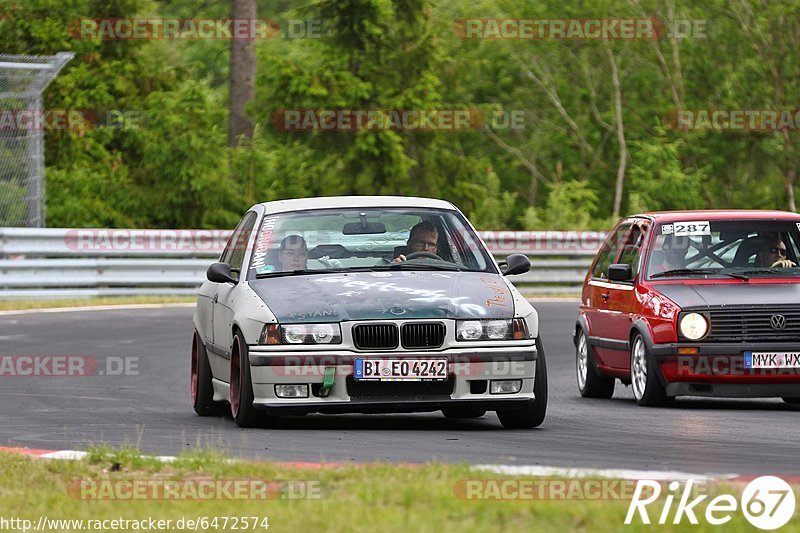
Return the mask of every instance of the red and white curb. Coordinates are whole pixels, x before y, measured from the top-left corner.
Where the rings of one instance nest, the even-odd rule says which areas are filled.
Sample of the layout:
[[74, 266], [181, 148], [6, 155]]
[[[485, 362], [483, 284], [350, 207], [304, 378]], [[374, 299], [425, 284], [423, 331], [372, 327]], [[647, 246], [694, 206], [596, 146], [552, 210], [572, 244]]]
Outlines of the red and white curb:
[[[34, 449], [14, 447], [4, 447], [0, 446], [0, 452], [29, 456], [37, 458], [48, 459], [79, 460], [88, 456], [88, 452], [71, 450], [50, 450]], [[152, 456], [152, 458], [165, 462], [170, 462], [177, 459], [173, 456]]]
[[[722, 481], [734, 483], [746, 483], [760, 476], [729, 473], [699, 474], [677, 471], [669, 471], [622, 469], [570, 468], [529, 465], [482, 464], [473, 466], [473, 470], [511, 476], [542, 477], [553, 477], [573, 479], [590, 478], [602, 478], [631, 480], [678, 481], [692, 480], [705, 481]], [[88, 452], [72, 450], [47, 450], [0, 446], [0, 452], [22, 455], [45, 459], [79, 460], [88, 456]], [[270, 461], [271, 464], [290, 468], [307, 469], [329, 469], [369, 465], [364, 463], [283, 461]], [[800, 476], [783, 476], [776, 474], [791, 485], [800, 485]], [[144, 456], [164, 462], [176, 461], [176, 456]], [[396, 466], [422, 468], [423, 464], [403, 463]]]
[[[472, 469], [505, 475], [516, 476], [575, 478], [604, 478], [634, 480], [673, 481], [686, 481], [690, 479], [697, 481], [716, 481], [736, 483], [751, 481], [761, 476], [755, 475], [743, 475], [732, 473], [699, 474], [676, 471], [668, 471], [621, 469], [565, 468], [543, 466], [489, 465], [476, 465]], [[774, 474], [783, 479], [788, 483], [794, 485], [800, 485], [800, 476], [789, 476]]]

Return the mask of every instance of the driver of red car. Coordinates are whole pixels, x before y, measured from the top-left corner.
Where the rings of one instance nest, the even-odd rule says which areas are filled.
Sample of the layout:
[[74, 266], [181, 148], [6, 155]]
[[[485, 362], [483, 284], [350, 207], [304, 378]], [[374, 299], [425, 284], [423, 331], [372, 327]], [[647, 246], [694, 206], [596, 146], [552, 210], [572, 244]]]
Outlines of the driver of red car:
[[[435, 225], [431, 221], [424, 220], [411, 228], [405, 253], [408, 254], [419, 252], [426, 252], [434, 254], [438, 254], [438, 231]], [[394, 263], [399, 263], [407, 260], [406, 255], [401, 253], [391, 261]]]
[[787, 258], [787, 248], [780, 236], [775, 234], [764, 236], [762, 245], [757, 255], [758, 266], [769, 268], [791, 268], [797, 265]]

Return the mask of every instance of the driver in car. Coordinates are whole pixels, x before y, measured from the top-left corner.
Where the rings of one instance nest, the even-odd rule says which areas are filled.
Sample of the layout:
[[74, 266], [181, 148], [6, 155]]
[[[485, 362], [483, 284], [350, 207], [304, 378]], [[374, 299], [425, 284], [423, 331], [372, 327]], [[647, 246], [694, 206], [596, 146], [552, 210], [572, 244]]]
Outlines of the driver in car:
[[764, 242], [759, 251], [757, 257], [757, 262], [758, 266], [769, 268], [791, 268], [795, 266], [795, 263], [787, 258], [787, 247], [779, 235], [771, 235], [764, 238]]
[[[429, 221], [422, 221], [411, 228], [405, 253], [409, 255], [413, 253], [425, 252], [433, 254], [438, 254], [438, 231], [435, 225]], [[399, 263], [407, 260], [406, 254], [401, 253], [391, 261], [394, 263]]]

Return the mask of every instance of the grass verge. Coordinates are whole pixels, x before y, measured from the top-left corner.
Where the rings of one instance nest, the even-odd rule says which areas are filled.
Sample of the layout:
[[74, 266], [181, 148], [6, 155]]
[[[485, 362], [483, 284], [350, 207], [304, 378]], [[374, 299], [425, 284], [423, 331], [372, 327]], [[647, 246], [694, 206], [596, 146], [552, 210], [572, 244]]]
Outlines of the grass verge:
[[74, 307], [113, 305], [150, 304], [183, 303], [194, 303], [197, 297], [183, 296], [133, 296], [131, 297], [103, 297], [76, 299], [70, 299], [42, 300], [36, 299], [14, 300], [0, 300], [0, 310], [21, 310]]
[[[468, 480], [542, 479], [507, 476], [471, 470], [468, 466], [435, 464], [412, 466], [376, 464], [307, 469], [269, 463], [231, 461], [213, 453], [194, 453], [167, 464], [139, 456], [131, 450], [94, 449], [86, 459], [78, 461], [39, 460], [0, 452], [0, 518], [30, 519], [35, 526], [41, 517], [64, 520], [83, 520], [84, 532], [89, 520], [172, 520], [169, 531], [265, 531], [263, 517], [267, 517], [270, 531], [435, 531], [582, 531], [651, 530], [652, 526], [640, 524], [623, 526], [629, 501], [625, 499], [596, 501], [576, 500], [549, 501], [537, 500], [491, 501], [464, 498], [456, 487]], [[282, 489], [266, 499], [131, 499], [128, 492], [120, 489], [133, 482], [195, 481], [200, 479], [231, 480], [266, 480], [283, 482]], [[81, 481], [99, 483], [115, 488], [113, 492], [93, 491], [87, 493], [129, 495], [118, 499], [89, 499], [74, 488]], [[725, 531], [750, 531], [750, 527], [739, 511], [725, 527]], [[705, 525], [701, 516], [701, 525], [660, 526], [661, 530], [719, 531], [713, 526]], [[50, 521], [47, 531], [79, 531], [77, 524], [54, 526]], [[207, 527], [186, 527], [185, 521], [204, 519]], [[651, 519], [658, 520], [662, 505], [651, 510]], [[245, 528], [241, 517], [259, 517]], [[238, 517], [238, 527], [233, 527], [233, 517]], [[299, 497], [307, 494], [319, 495], [314, 498]], [[181, 517], [184, 521], [184, 528], [178, 526]], [[113, 530], [109, 522], [103, 530]], [[216, 517], [217, 528], [211, 527]]]

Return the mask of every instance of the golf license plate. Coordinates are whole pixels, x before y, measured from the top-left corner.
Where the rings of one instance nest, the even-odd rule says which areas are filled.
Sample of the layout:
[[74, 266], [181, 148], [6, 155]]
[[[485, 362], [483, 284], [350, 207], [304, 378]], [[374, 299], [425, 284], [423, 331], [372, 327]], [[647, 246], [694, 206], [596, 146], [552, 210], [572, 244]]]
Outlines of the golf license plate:
[[766, 368], [800, 368], [800, 352], [744, 352], [745, 362], [745, 368], [763, 369]]
[[415, 359], [404, 358], [402, 359], [355, 359], [354, 370], [354, 379], [363, 380], [400, 381], [446, 380], [448, 376], [448, 362], [447, 358]]

